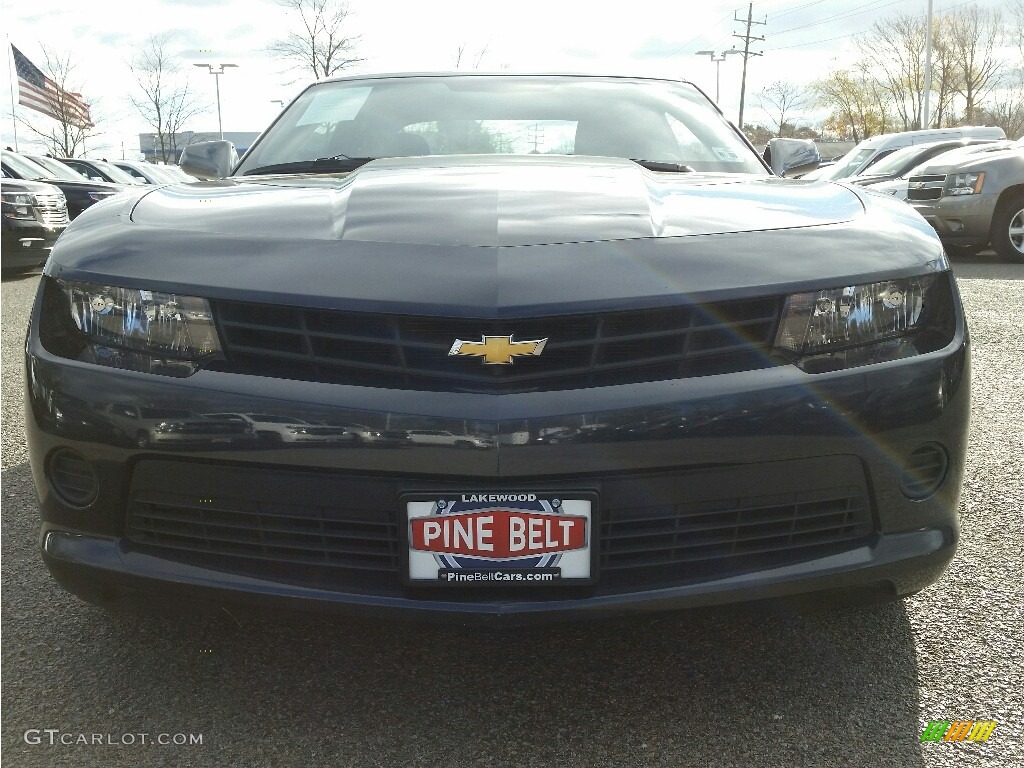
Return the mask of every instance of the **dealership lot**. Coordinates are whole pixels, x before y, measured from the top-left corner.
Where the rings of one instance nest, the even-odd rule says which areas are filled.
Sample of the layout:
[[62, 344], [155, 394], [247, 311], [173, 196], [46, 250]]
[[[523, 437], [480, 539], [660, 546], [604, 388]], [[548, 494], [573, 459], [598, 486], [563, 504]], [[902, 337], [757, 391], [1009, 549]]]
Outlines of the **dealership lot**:
[[[980, 258], [955, 264], [970, 321], [973, 346], [974, 405], [963, 503], [963, 540], [956, 560], [940, 583], [901, 604], [803, 615], [688, 614], [587, 625], [495, 632], [365, 623], [348, 625], [305, 619], [288, 622], [229, 617], [175, 619], [106, 614], [61, 592], [47, 575], [35, 551], [37, 516], [23, 438], [20, 357], [26, 318], [38, 277], [3, 282], [3, 744], [15, 765], [431, 766], [442, 756], [448, 765], [869, 766], [1011, 765], [1024, 763], [1023, 588], [1024, 495], [1019, 414], [1024, 395], [1023, 268]], [[999, 723], [985, 744], [919, 742], [920, 732], [932, 720], [993, 720]]]

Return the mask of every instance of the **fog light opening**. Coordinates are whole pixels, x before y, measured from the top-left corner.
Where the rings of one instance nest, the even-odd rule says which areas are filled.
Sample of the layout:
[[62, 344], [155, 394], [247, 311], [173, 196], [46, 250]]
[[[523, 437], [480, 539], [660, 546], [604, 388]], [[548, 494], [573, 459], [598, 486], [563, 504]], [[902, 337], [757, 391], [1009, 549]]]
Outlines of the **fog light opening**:
[[948, 474], [949, 464], [948, 454], [942, 446], [934, 443], [930, 443], [921, 446], [910, 454], [902, 469], [900, 484], [901, 490], [906, 497], [915, 500], [923, 500], [933, 495], [944, 483]]
[[47, 476], [51, 489], [64, 504], [77, 508], [87, 507], [95, 501], [99, 491], [99, 481], [93, 469], [86, 459], [76, 452], [69, 449], [58, 449], [50, 456], [47, 466]]

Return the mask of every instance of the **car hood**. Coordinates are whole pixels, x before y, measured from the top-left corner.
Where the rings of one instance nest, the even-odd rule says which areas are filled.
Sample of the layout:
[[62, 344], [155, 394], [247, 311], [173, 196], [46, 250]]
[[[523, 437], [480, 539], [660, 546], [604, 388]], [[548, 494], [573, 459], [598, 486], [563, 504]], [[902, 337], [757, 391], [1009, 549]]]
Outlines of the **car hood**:
[[863, 175], [845, 179], [846, 182], [860, 186], [869, 186], [884, 182], [888, 182], [900, 177], [896, 174], [875, 174], [871, 175]]
[[62, 194], [61, 190], [53, 185], [48, 183], [17, 179], [5, 179], [3, 181], [3, 188], [5, 192], [22, 192], [43, 195], [53, 195]]
[[96, 192], [107, 192], [116, 193], [132, 189], [131, 185], [120, 184], [109, 182], [87, 180], [83, 178], [81, 181], [65, 179], [53, 179], [46, 182], [67, 191]]
[[76, 219], [54, 247], [46, 274], [71, 279], [221, 299], [355, 310], [482, 317], [593, 311], [778, 294], [918, 273], [943, 253], [933, 229], [909, 206], [839, 184], [757, 177], [651, 173], [628, 161], [576, 158], [530, 162], [424, 158], [372, 163], [347, 176], [259, 177], [165, 187], [99, 202]]
[[430, 245], [516, 246], [758, 231], [818, 225], [851, 220], [864, 211], [857, 196], [837, 186], [746, 176], [651, 173], [631, 161], [602, 158], [462, 158], [407, 158], [375, 161], [344, 177], [247, 177], [199, 185], [162, 187], [143, 198], [132, 212], [132, 221], [155, 227], [187, 228], [221, 234], [249, 234], [272, 219], [274, 236], [304, 239], [403, 243]]
[[1024, 165], [1024, 149], [1011, 147], [996, 151], [964, 154], [958, 154], [954, 156], [940, 156], [937, 162], [920, 166], [914, 170], [912, 178], [927, 175], [946, 175], [956, 172], [966, 172], [978, 169], [983, 169], [993, 163], [1014, 162]]

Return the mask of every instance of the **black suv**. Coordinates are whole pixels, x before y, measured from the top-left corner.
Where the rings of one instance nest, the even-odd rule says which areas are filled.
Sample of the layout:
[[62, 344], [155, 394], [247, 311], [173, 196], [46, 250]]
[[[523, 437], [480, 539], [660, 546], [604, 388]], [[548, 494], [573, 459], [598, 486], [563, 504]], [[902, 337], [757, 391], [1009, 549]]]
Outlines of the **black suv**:
[[57, 187], [66, 195], [68, 215], [73, 220], [86, 208], [101, 200], [128, 189], [127, 185], [98, 182], [84, 179], [80, 174], [51, 158], [35, 157], [4, 151], [0, 157], [0, 166], [6, 176], [18, 179], [43, 182]]
[[57, 238], [67, 227], [69, 220], [65, 197], [59, 189], [49, 184], [30, 181], [10, 180], [5, 178], [2, 187], [2, 270], [4, 274], [30, 270], [44, 263]]

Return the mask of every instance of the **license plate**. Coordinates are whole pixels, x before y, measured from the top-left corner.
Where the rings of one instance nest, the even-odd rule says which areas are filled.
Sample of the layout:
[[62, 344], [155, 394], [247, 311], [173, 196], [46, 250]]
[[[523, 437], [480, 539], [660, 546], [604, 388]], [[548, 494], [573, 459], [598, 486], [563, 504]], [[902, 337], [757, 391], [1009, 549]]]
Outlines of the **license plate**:
[[594, 535], [596, 493], [475, 492], [403, 496], [405, 514], [404, 537], [406, 556], [406, 577], [409, 584], [443, 586], [544, 586], [593, 583], [596, 577]]

